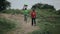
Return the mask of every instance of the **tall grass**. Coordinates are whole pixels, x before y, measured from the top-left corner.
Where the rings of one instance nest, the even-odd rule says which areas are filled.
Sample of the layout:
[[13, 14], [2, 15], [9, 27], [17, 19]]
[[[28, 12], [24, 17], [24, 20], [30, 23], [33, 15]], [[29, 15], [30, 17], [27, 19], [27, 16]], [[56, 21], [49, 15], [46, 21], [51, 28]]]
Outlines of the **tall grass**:
[[14, 22], [5, 18], [1, 17], [0, 18], [0, 34], [4, 34], [9, 31], [13, 30], [16, 26], [15, 27], [16, 23], [15, 25]]
[[14, 9], [9, 9], [7, 10], [0, 11], [3, 13], [12, 14], [22, 14], [22, 10]]

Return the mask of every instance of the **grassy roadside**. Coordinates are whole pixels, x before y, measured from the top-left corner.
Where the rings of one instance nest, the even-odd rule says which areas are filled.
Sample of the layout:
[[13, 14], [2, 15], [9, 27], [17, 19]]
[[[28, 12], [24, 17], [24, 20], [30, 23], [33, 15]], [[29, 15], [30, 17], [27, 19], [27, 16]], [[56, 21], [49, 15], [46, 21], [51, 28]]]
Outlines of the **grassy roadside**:
[[12, 30], [16, 28], [16, 23], [15, 25], [14, 21], [12, 21], [3, 17], [0, 16], [0, 34], [6, 34], [7, 32]]

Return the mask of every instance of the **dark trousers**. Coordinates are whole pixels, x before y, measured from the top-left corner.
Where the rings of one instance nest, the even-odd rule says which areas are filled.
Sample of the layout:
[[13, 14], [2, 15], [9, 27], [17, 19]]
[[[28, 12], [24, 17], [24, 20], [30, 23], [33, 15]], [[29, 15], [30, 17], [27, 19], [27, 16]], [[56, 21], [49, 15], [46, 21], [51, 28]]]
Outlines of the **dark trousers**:
[[36, 25], [36, 18], [32, 18], [32, 25]]

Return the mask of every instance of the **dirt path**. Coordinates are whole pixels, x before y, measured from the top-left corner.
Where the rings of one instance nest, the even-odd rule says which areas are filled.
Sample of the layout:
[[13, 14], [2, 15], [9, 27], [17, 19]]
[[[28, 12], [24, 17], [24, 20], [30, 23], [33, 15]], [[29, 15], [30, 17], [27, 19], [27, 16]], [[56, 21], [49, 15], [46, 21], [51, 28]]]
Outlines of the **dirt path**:
[[19, 14], [20, 15], [16, 15], [6, 14], [0, 14], [6, 18], [15, 20], [19, 21], [15, 24], [17, 24], [17, 28], [16, 29], [12, 31], [7, 33], [8, 34], [28, 34], [28, 33], [39, 29], [39, 27], [37, 26], [31, 26], [31, 20], [32, 19], [28, 18], [28, 22], [27, 23], [22, 19], [24, 19], [23, 15]]

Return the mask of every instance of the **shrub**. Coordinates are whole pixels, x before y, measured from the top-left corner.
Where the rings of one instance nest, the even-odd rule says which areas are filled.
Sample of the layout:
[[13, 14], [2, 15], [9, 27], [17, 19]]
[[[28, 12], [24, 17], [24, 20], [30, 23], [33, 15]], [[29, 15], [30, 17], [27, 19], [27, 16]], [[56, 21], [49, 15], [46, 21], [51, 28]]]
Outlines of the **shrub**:
[[21, 10], [13, 9], [8, 9], [10, 10], [6, 10], [2, 11], [2, 13], [13, 14], [22, 14]]
[[5, 18], [0, 17], [0, 34], [2, 34], [6, 33], [6, 32], [14, 29], [16, 24], [13, 24], [15, 23]]

